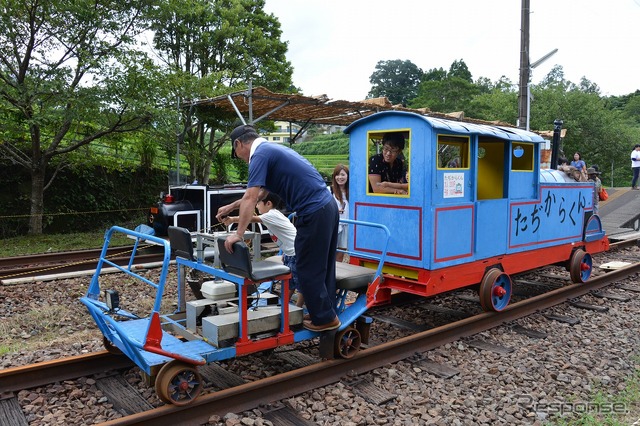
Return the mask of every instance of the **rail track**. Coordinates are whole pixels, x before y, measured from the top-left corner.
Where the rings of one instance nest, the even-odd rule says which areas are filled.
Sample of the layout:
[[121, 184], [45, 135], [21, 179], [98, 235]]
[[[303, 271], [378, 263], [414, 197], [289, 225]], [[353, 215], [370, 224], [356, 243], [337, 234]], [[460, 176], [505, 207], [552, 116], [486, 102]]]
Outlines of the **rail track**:
[[[102, 249], [92, 249], [74, 251], [50, 253], [16, 257], [0, 258], [0, 284], [8, 284], [36, 278], [43, 279], [54, 279], [62, 274], [85, 273], [95, 270], [101, 253]], [[141, 253], [135, 256], [136, 264], [151, 264], [162, 261], [162, 255], [152, 246], [145, 246], [138, 249]], [[128, 265], [132, 251], [132, 246], [110, 248], [106, 256], [119, 265]]]
[[[65, 274], [71, 275], [92, 273], [96, 268], [102, 249], [82, 250], [0, 258], [0, 284], [9, 284], [37, 280], [51, 280], [59, 278]], [[162, 262], [163, 256], [160, 250], [154, 245], [145, 245], [138, 248], [139, 253], [135, 257], [135, 265], [145, 267], [152, 267]], [[111, 247], [105, 256], [120, 266], [129, 264], [133, 246]], [[274, 243], [262, 243], [262, 253], [272, 253], [276, 251]]]
[[[0, 258], [0, 284], [10, 284], [36, 278], [57, 279], [61, 274], [72, 273], [87, 273], [95, 270], [102, 249], [82, 250]], [[137, 265], [152, 265], [162, 261], [162, 255], [155, 250], [155, 245], [147, 245], [138, 249], [150, 252], [145, 254], [138, 254], [135, 259]], [[111, 247], [106, 255], [119, 265], [129, 264], [132, 246]], [[637, 240], [625, 240], [609, 244], [611, 250], [637, 245]], [[263, 244], [262, 253], [274, 252], [273, 244]]]
[[[627, 267], [598, 276], [584, 284], [564, 286], [543, 294], [533, 296], [510, 305], [501, 313], [484, 313], [471, 316], [420, 332], [414, 332], [400, 339], [364, 348], [352, 358], [317, 362], [279, 374], [252, 382], [239, 384], [201, 396], [192, 404], [186, 407], [162, 406], [156, 408], [140, 403], [121, 410], [129, 415], [107, 422], [111, 425], [153, 424], [158, 425], [194, 424], [206, 423], [212, 414], [223, 415], [229, 412], [240, 412], [268, 404], [332, 383], [367, 372], [379, 367], [404, 359], [416, 359], [422, 353], [449, 343], [513, 321], [565, 302], [576, 303], [578, 298], [601, 289], [640, 271], [640, 262]], [[43, 386], [50, 383], [76, 379], [81, 376], [91, 376], [98, 380], [111, 380], [113, 391], [109, 396], [109, 400], [134, 400], [133, 395], [123, 396], [118, 394], [125, 391], [124, 384], [105, 372], [125, 369], [133, 365], [127, 358], [102, 352], [0, 371], [0, 392], [4, 398], [0, 403], [9, 406], [11, 400], [18, 391], [25, 388]]]

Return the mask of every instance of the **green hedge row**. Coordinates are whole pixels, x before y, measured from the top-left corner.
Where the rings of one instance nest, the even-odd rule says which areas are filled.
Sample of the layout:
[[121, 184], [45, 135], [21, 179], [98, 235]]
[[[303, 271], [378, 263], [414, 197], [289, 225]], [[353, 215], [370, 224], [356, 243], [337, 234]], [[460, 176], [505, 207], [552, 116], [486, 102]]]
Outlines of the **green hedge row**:
[[[145, 222], [148, 208], [157, 202], [160, 193], [168, 189], [168, 172], [164, 169], [119, 169], [97, 166], [89, 168], [77, 165], [60, 171], [44, 195], [44, 205], [43, 232], [47, 234], [93, 231], [103, 229], [113, 225], [132, 227]], [[0, 239], [27, 234], [28, 230], [30, 207], [31, 178], [27, 170], [18, 166], [0, 161]], [[294, 149], [309, 159], [329, 181], [331, 173], [337, 163], [348, 163], [348, 137], [341, 133], [329, 135], [317, 135], [313, 141], [294, 145]], [[221, 152], [215, 157], [210, 182], [246, 181], [247, 165], [240, 160], [230, 160], [228, 152]], [[53, 172], [52, 167], [44, 182], [48, 182]]]
[[[115, 225], [134, 227], [146, 220], [147, 209], [158, 200], [160, 192], [165, 191], [168, 187], [166, 170], [108, 170], [102, 167], [86, 168], [75, 167], [60, 171], [49, 188], [44, 192], [44, 205], [43, 232], [49, 234], [59, 233], [93, 231]], [[30, 207], [30, 177], [26, 170], [18, 166], [7, 164], [0, 164], [0, 238], [7, 238], [26, 234], [28, 230]]]

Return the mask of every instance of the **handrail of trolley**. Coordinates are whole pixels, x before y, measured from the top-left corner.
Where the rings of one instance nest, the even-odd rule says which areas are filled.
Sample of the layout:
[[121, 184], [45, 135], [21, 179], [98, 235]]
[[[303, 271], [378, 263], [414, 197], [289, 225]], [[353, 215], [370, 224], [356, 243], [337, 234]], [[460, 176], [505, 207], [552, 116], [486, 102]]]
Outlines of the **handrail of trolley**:
[[[168, 241], [158, 237], [117, 226], [112, 226], [105, 234], [105, 240], [99, 260], [89, 288], [87, 292], [87, 297], [97, 300], [100, 294], [99, 276], [104, 263], [124, 273], [142, 281], [156, 289], [156, 296], [154, 304], [153, 311], [159, 312], [164, 291], [164, 287], [168, 273], [171, 254], [170, 246]], [[161, 274], [156, 283], [143, 276], [138, 274], [132, 270], [133, 263], [139, 242], [146, 240], [158, 244], [164, 248], [164, 254], [162, 264]], [[112, 236], [116, 231], [136, 238], [128, 265], [125, 267], [118, 265], [107, 258], [107, 253], [110, 241]]]
[[[383, 265], [385, 261], [389, 243], [390, 241], [390, 231], [385, 225], [372, 222], [348, 219], [340, 219], [339, 222], [348, 224], [368, 226], [378, 228], [384, 231], [386, 235], [384, 246], [379, 257], [361, 251], [344, 249], [337, 249], [342, 252], [375, 261], [379, 262], [375, 275], [377, 277], [381, 276]], [[291, 212], [288, 217], [291, 222], [296, 218], [296, 212]]]
[[351, 255], [355, 255], [361, 258], [369, 259], [378, 262], [378, 266], [376, 270], [375, 276], [381, 276], [383, 267], [386, 257], [390, 240], [390, 231], [385, 225], [377, 223], [365, 221], [346, 219], [340, 219], [340, 222], [349, 224], [366, 226], [371, 227], [378, 228], [384, 231], [386, 237], [383, 248], [379, 256], [375, 256], [361, 251], [356, 250], [340, 249], [340, 251]]

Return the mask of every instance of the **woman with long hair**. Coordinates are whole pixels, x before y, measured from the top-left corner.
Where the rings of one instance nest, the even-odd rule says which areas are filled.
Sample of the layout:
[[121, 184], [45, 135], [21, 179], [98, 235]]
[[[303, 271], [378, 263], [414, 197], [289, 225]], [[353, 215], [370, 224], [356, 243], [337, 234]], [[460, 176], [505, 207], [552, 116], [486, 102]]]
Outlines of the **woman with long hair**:
[[[340, 215], [340, 219], [349, 219], [349, 168], [343, 164], [338, 164], [334, 169], [332, 176], [331, 190], [338, 207]], [[338, 237], [337, 248], [342, 249], [347, 249], [347, 239], [348, 225], [340, 222], [338, 230]], [[338, 252], [335, 259], [339, 262], [342, 262], [344, 257], [344, 253]]]

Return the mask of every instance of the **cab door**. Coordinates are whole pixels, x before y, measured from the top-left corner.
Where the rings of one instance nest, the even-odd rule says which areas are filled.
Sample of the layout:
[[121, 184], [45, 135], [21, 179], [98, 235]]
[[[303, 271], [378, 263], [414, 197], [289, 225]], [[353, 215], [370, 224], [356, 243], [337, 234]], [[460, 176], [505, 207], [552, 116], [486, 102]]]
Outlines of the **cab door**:
[[509, 222], [508, 213], [508, 165], [504, 159], [510, 158], [506, 155], [508, 147], [508, 142], [497, 139], [479, 138], [477, 150], [476, 209], [476, 241], [475, 250], [477, 259], [485, 258], [506, 253], [507, 247], [507, 234]]

